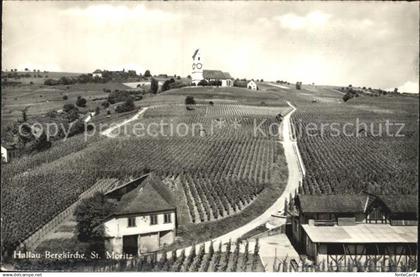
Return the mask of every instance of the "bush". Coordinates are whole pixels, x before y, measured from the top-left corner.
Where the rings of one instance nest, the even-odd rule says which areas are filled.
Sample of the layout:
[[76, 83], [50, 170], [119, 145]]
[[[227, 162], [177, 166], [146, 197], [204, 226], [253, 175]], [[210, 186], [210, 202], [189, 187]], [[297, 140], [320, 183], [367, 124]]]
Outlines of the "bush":
[[110, 105], [111, 104], [107, 101], [103, 101], [101, 104], [101, 106], [105, 107], [103, 108], [108, 108]]
[[77, 109], [74, 104], [65, 104], [63, 107], [63, 111], [65, 112], [69, 112], [70, 110]]
[[132, 97], [130, 97], [122, 104], [117, 106], [116, 108], [116, 112], [120, 113], [129, 111], [134, 110], [135, 107], [134, 100]]
[[79, 95], [76, 101], [76, 106], [83, 107], [87, 106], [86, 105], [86, 101], [87, 102], [85, 98], [83, 98], [80, 96]]
[[197, 85], [198, 86], [207, 86], [210, 84], [204, 79], [200, 81]]
[[347, 92], [343, 97], [344, 98], [342, 98], [344, 102], [346, 102], [352, 98], [353, 98], [353, 94], [351, 92]]
[[66, 96], [65, 94], [63, 97], [63, 100], [67, 100], [68, 98], [67, 94]]
[[53, 85], [57, 85], [59, 84], [58, 80], [52, 79], [47, 79], [44, 81], [44, 85], [53, 86]]
[[222, 82], [220, 80], [216, 80], [214, 81], [210, 81], [208, 84], [208, 85], [213, 86], [217, 86], [217, 87], [222, 85]]
[[192, 105], [196, 104], [195, 99], [194, 101], [194, 97], [190, 96], [187, 96], [185, 99], [185, 104], [188, 105]]

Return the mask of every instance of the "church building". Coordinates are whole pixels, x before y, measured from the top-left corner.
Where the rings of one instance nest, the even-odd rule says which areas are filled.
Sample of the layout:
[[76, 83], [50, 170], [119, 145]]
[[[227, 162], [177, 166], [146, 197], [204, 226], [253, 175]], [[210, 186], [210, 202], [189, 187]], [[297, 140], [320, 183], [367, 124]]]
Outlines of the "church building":
[[205, 70], [203, 67], [203, 62], [201, 54], [200, 49], [196, 49], [192, 57], [193, 61], [192, 66], [192, 73], [191, 77], [192, 79], [192, 83], [197, 86], [202, 80], [206, 80], [208, 84], [209, 83], [216, 82], [220, 85], [218, 86], [227, 87], [233, 87], [233, 79], [228, 72], [224, 72], [220, 70]]

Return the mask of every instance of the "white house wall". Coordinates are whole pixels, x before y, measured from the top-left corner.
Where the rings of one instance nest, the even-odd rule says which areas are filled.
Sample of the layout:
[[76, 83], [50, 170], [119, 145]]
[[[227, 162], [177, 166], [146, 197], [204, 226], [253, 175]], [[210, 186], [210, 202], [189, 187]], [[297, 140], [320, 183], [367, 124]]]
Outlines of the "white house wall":
[[8, 162], [7, 148], [6, 150], [6, 148], [2, 146], [1, 149], [1, 154], [2, 160], [5, 160], [3, 161]]
[[171, 212], [171, 223], [164, 223], [164, 213], [158, 214], [156, 219], [158, 219], [157, 224], [153, 225], [150, 224], [150, 215], [136, 215], [136, 227], [128, 227], [128, 216], [118, 218], [114, 218], [105, 222], [104, 224], [105, 230], [105, 235], [108, 237], [118, 237], [130, 235], [134, 235], [150, 233], [169, 230], [175, 230], [175, 213]]

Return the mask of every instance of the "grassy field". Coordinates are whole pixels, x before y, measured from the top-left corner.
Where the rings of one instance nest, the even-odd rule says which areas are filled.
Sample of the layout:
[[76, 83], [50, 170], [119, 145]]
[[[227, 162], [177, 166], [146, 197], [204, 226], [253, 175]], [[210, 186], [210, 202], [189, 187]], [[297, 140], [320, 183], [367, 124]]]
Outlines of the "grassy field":
[[[78, 96], [81, 96], [87, 100], [86, 107], [78, 109], [82, 112], [93, 111], [99, 106], [102, 111], [101, 103], [108, 97], [108, 93], [104, 92], [104, 89], [109, 89], [112, 91], [116, 89], [123, 90], [128, 88], [120, 83], [108, 83], [104, 84], [96, 83], [89, 83], [87, 84], [59, 85], [55, 86], [33, 85], [28, 85], [10, 86], [2, 87], [1, 98], [2, 96], [2, 107], [1, 120], [2, 130], [11, 123], [22, 117], [22, 110], [27, 108], [28, 119], [36, 119], [43, 116], [50, 111], [56, 111], [62, 109], [64, 104], [75, 104]], [[62, 98], [67, 95], [67, 100]]]

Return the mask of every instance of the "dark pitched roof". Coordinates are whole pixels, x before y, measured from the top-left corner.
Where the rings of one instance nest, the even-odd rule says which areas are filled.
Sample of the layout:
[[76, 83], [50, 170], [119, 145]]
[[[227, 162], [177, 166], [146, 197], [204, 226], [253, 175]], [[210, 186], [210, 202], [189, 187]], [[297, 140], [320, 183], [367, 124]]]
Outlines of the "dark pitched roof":
[[417, 211], [417, 207], [418, 201], [417, 196], [413, 195], [377, 195], [376, 197], [380, 199], [387, 207], [391, 213], [416, 213]]
[[232, 79], [231, 75], [229, 75], [231, 74], [227, 72], [223, 72], [224, 75], [226, 79]]
[[366, 203], [367, 197], [366, 195], [299, 195], [297, 199], [300, 210], [304, 213], [353, 213], [364, 212], [364, 207]]
[[222, 72], [221, 70], [203, 70], [203, 78], [206, 79], [231, 79], [231, 78], [230, 74], [226, 72]]
[[196, 49], [192, 57], [194, 60], [199, 51], [199, 49]]
[[144, 213], [161, 211], [166, 210], [171, 210], [176, 208], [175, 202], [171, 192], [167, 186], [155, 175], [151, 173], [140, 185], [123, 196], [121, 198], [114, 212], [115, 215], [120, 215]]

